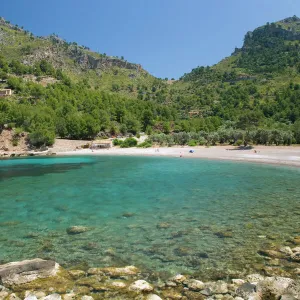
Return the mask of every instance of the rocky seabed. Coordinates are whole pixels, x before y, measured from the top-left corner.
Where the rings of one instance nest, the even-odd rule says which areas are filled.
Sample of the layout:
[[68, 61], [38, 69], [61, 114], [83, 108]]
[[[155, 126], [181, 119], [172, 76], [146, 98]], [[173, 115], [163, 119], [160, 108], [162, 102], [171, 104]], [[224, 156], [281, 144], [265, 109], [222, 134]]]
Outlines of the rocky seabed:
[[[0, 299], [15, 300], [23, 299], [28, 300], [65, 300], [120, 299], [152, 300], [167, 299], [208, 299], [241, 300], [246, 299], [257, 300], [270, 299], [287, 300], [300, 299], [300, 280], [297, 275], [292, 278], [281, 276], [264, 276], [260, 274], [251, 274], [243, 278], [232, 279], [227, 281], [223, 280], [204, 282], [199, 278], [194, 278], [188, 275], [178, 274], [164, 281], [150, 274], [144, 273], [135, 266], [95, 268], [90, 268], [86, 270], [66, 270], [53, 260], [34, 259], [0, 265]], [[277, 250], [266, 250], [261, 254], [272, 259], [278, 257], [299, 262], [300, 252], [300, 247], [293, 248], [283, 247]], [[300, 274], [300, 269], [295, 269], [293, 274]]]

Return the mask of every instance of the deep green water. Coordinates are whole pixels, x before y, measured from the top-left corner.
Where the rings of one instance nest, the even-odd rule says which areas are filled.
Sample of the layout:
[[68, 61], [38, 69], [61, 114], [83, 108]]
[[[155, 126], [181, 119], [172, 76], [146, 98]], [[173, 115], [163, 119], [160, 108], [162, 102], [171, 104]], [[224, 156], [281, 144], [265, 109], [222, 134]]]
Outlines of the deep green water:
[[[300, 233], [300, 169], [253, 164], [191, 159], [148, 157], [93, 157], [32, 158], [5, 160], [0, 161], [0, 263], [36, 257], [52, 258], [68, 268], [79, 265], [100, 266], [133, 264], [143, 269], [167, 274], [184, 273], [199, 273], [209, 276], [216, 273], [224, 274], [254, 270], [258, 264], [264, 263], [264, 259], [257, 254], [258, 249], [274, 244], [279, 244]], [[75, 225], [81, 225], [91, 227], [90, 231], [77, 235], [67, 235], [66, 228]], [[232, 237], [221, 238], [219, 232], [225, 232]], [[133, 213], [126, 218], [123, 213]]]

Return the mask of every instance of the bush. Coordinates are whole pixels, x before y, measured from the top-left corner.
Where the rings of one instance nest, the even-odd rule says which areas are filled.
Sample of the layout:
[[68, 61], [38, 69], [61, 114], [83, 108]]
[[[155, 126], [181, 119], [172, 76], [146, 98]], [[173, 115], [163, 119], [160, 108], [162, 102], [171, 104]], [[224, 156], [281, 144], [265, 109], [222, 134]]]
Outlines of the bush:
[[118, 146], [122, 144], [123, 143], [122, 140], [116, 139], [115, 140], [114, 138], [113, 143], [114, 146]]
[[200, 146], [201, 144], [202, 146], [206, 144], [207, 142], [207, 141], [204, 137], [200, 137], [198, 142]]
[[240, 146], [244, 144], [244, 142], [240, 139], [236, 141], [234, 145], [236, 146]]
[[35, 147], [48, 146], [53, 145], [55, 138], [55, 134], [54, 132], [47, 129], [37, 129], [35, 130], [29, 134], [28, 139], [30, 145]]
[[126, 138], [120, 145], [121, 148], [126, 148], [133, 147], [137, 146], [137, 140], [135, 138], [129, 137], [131, 138]]
[[195, 140], [191, 140], [188, 142], [188, 146], [194, 147], [192, 146], [197, 146], [197, 141]]
[[152, 147], [152, 142], [150, 141], [145, 141], [141, 143], [136, 147], [144, 148], [147, 148]]

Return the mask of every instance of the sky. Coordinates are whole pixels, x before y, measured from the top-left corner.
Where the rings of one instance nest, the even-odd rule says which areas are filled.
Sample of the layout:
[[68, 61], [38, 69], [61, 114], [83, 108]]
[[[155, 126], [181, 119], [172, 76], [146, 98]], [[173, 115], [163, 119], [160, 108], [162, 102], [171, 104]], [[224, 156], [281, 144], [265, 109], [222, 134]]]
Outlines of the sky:
[[245, 33], [269, 22], [277, 21], [293, 15], [300, 16], [300, 0], [294, 0], [50, 0], [2, 0], [0, 15], [14, 24], [21, 26], [38, 36], [45, 36], [55, 33], [69, 42], [75, 42], [88, 47], [92, 50], [109, 55], [123, 57], [128, 61], [141, 64], [143, 68], [156, 77], [165, 78], [178, 78], [198, 66], [205, 66], [215, 64], [225, 57], [230, 56], [236, 47], [241, 47]]

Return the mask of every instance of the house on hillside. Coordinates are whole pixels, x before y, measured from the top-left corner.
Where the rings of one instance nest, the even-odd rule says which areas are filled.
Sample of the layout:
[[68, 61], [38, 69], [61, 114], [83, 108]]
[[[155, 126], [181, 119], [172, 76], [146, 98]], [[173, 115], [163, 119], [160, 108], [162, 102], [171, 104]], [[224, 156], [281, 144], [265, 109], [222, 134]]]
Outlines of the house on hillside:
[[92, 143], [90, 148], [94, 150], [101, 149], [107, 149], [112, 148], [112, 141], [110, 140], [105, 140], [101, 141], [96, 141]]
[[1, 89], [0, 92], [0, 97], [5, 97], [13, 95], [12, 94], [12, 90], [10, 89]]

